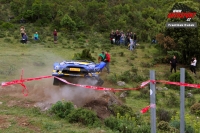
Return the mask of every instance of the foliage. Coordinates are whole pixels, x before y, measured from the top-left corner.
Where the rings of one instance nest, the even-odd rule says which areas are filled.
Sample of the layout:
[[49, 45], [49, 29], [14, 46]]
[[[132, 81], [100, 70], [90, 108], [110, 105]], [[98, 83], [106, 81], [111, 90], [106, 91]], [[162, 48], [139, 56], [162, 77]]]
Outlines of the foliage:
[[179, 106], [179, 100], [176, 93], [174, 93], [170, 92], [168, 97], [166, 99], [166, 105], [169, 107], [175, 107]]
[[65, 27], [71, 32], [76, 30], [76, 23], [70, 18], [71, 17], [67, 15], [69, 14], [64, 14], [66, 15], [62, 18], [60, 23], [62, 27], [63, 26]]
[[[180, 82], [180, 72], [178, 72], [171, 74], [169, 77], [169, 81], [174, 82]], [[192, 83], [190, 84], [194, 83], [194, 79], [191, 77], [187, 71], [185, 71], [185, 83]], [[166, 85], [167, 87], [172, 89], [179, 90], [180, 88], [180, 86], [170, 85]], [[186, 89], [191, 89], [187, 87], [186, 87]]]
[[7, 22], [3, 22], [1, 25], [1, 28], [8, 30], [9, 29], [11, 29], [15, 26], [11, 23]]
[[111, 129], [114, 130], [118, 130], [119, 125], [119, 121], [116, 117], [112, 116], [107, 118], [104, 120], [105, 125]]
[[193, 104], [190, 108], [190, 110], [192, 114], [197, 114], [195, 115], [200, 116], [200, 103], [197, 103]]
[[125, 115], [134, 116], [134, 114], [132, 108], [127, 106], [128, 105], [119, 105], [121, 106], [117, 105], [113, 104], [114, 105], [109, 106], [109, 111], [110, 109], [112, 113], [113, 111], [113, 113], [116, 117], [118, 113], [123, 116]]
[[95, 61], [95, 58], [93, 57], [92, 56], [89, 49], [84, 49], [83, 48], [82, 53], [75, 53], [73, 59], [76, 60], [84, 60]]
[[170, 130], [169, 123], [165, 121], [161, 121], [158, 123], [158, 127], [157, 125], [158, 129], [159, 129], [163, 131], [169, 131]]
[[[200, 130], [200, 121], [198, 117], [194, 117], [193, 115], [187, 113], [186, 115], [185, 113], [185, 131], [188, 133], [192, 133], [199, 132]], [[176, 128], [176, 129], [180, 129], [180, 112], [176, 112], [176, 113], [172, 118], [170, 122], [170, 126]]]
[[171, 113], [169, 111], [162, 109], [157, 109], [156, 113], [159, 121], [164, 121], [169, 122], [171, 119]]
[[92, 126], [97, 126], [101, 123], [100, 122], [97, 116], [93, 111], [87, 109], [81, 108], [79, 108], [77, 109], [72, 112], [67, 116], [67, 120], [71, 123], [82, 123], [83, 125]]
[[60, 101], [56, 102], [52, 107], [51, 106], [50, 113], [52, 113], [61, 118], [66, 118], [70, 113], [70, 112], [74, 110], [74, 106], [71, 102]]

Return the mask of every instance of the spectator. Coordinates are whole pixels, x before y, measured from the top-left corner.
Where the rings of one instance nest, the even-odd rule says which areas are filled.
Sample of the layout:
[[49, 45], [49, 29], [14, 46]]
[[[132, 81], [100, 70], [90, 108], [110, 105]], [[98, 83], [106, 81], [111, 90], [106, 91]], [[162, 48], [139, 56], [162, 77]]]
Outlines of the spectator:
[[54, 37], [54, 42], [56, 45], [57, 41], [57, 30], [55, 29], [53, 33]]
[[120, 45], [123, 44], [121, 45], [125, 45], [125, 36], [122, 32], [120, 39]]
[[99, 53], [98, 61], [100, 64], [100, 62], [105, 60], [105, 53], [103, 51], [100, 55]]
[[115, 36], [113, 30], [110, 34], [110, 38], [111, 44], [114, 44], [116, 42], [112, 39], [115, 39]]
[[134, 43], [132, 38], [130, 37], [129, 36], [130, 42], [130, 50], [133, 51]]
[[23, 26], [22, 25], [20, 29], [21, 35], [22, 39], [25, 32], [25, 27]]
[[190, 69], [193, 74], [196, 75], [196, 64], [197, 62], [196, 57], [193, 57], [191, 61], [191, 64]]
[[109, 55], [108, 51], [106, 51], [105, 58], [105, 60], [103, 60], [107, 63], [106, 64], [105, 68], [107, 69], [107, 73], [110, 73], [109, 65], [110, 59], [110, 53]]
[[22, 38], [21, 43], [25, 44], [24, 43], [26, 44], [28, 40], [28, 38], [25, 32]]
[[38, 40], [39, 38], [39, 36], [37, 32], [34, 34], [34, 40]]
[[170, 62], [171, 66], [171, 74], [173, 70], [173, 68], [175, 73], [176, 73], [176, 69], [177, 61], [176, 56], [173, 56], [173, 58]]
[[151, 43], [154, 44], [156, 44], [156, 40], [155, 37], [153, 38]]
[[136, 33], [134, 33], [133, 37], [134, 45], [133, 43], [134, 47], [136, 47], [137, 39]]

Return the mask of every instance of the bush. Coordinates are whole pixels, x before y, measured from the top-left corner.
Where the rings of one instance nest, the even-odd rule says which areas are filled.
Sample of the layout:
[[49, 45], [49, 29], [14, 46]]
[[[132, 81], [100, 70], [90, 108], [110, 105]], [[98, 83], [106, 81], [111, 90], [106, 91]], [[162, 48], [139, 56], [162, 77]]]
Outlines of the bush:
[[125, 105], [120, 105], [122, 106], [118, 105], [112, 104], [114, 105], [109, 106], [109, 111], [110, 109], [112, 113], [113, 113], [116, 117], [118, 113], [123, 116], [126, 115], [128, 115], [132, 117], [133, 115], [134, 117], [134, 114], [132, 108]]
[[74, 110], [74, 105], [70, 102], [69, 102], [61, 101], [63, 102], [59, 101], [57, 102], [55, 103], [57, 104], [55, 104], [51, 107], [50, 112], [61, 118], [65, 118], [69, 115], [72, 110]]
[[179, 106], [179, 100], [176, 94], [175, 94], [171, 92], [170, 91], [169, 96], [170, 97], [166, 98], [166, 105], [169, 107], [175, 107]]
[[189, 106], [189, 107], [193, 105], [194, 103], [195, 105], [196, 100], [194, 96], [187, 98], [187, 106]]
[[0, 38], [2, 38], [6, 37], [5, 33], [0, 32], [2, 33], [0, 33]]
[[4, 42], [8, 43], [12, 43], [12, 40], [10, 38], [6, 38], [5, 37]]
[[156, 113], [158, 117], [159, 122], [160, 121], [164, 121], [169, 122], [171, 119], [171, 113], [169, 111], [162, 109], [157, 109], [157, 113]]
[[[173, 121], [169, 123], [171, 124], [169, 124], [171, 127], [172, 128], [180, 129], [180, 122], [176, 120]], [[195, 133], [193, 128], [189, 125], [185, 124], [185, 133]]]
[[150, 125], [144, 125], [146, 124], [142, 125], [141, 126], [136, 128], [134, 131], [136, 133], [150, 133], [151, 132], [151, 128]]
[[190, 110], [192, 114], [200, 115], [200, 103], [197, 103], [193, 104], [190, 108]]
[[108, 81], [115, 84], [116, 83], [117, 83], [118, 78], [116, 74], [115, 73], [113, 74], [109, 74], [109, 76], [107, 78]]
[[[169, 81], [176, 82], [180, 82], [180, 72], [178, 72], [171, 74], [169, 77]], [[192, 83], [190, 84], [194, 83], [194, 79], [189, 75], [187, 71], [185, 71], [185, 83]], [[176, 90], [180, 90], [180, 86], [172, 85], [165, 85], [169, 88], [176, 89]], [[186, 87], [186, 89], [190, 89], [192, 88]]]
[[128, 70], [122, 73], [121, 74], [120, 76], [119, 74], [119, 80], [121, 80], [125, 82], [129, 82], [132, 77], [130, 71]]
[[92, 56], [89, 49], [85, 49], [81, 52], [83, 53], [75, 53], [73, 59], [76, 60], [84, 60], [95, 61], [95, 58], [93, 57]]
[[67, 118], [70, 123], [79, 123], [79, 122], [83, 124], [83, 125], [92, 126], [99, 125], [100, 123], [100, 122], [96, 114], [92, 111], [87, 109], [82, 108], [78, 108], [80, 109], [75, 110], [68, 115]]
[[119, 124], [119, 120], [116, 118], [112, 116], [108, 118], [107, 117], [104, 121], [104, 124], [108, 127], [113, 130], [118, 130]]
[[14, 27], [12, 23], [7, 22], [3, 22], [5, 23], [2, 23], [1, 27], [5, 29], [10, 29]]
[[163, 131], [169, 131], [170, 127], [169, 128], [169, 123], [165, 121], [161, 121], [158, 123], [158, 127], [157, 125], [158, 129], [159, 129]]

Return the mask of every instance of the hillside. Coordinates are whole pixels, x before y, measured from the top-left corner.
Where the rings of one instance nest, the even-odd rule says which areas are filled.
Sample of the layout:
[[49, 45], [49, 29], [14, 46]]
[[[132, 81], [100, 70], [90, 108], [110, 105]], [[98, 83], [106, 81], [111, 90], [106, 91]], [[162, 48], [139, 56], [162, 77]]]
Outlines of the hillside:
[[[179, 76], [180, 68], [186, 68], [186, 81], [193, 84], [200, 84], [199, 68], [197, 64], [197, 76], [190, 73], [190, 66], [189, 59], [194, 55], [199, 59], [199, 51], [198, 34], [200, 28], [190, 29], [169, 30], [164, 28], [165, 22], [170, 21], [165, 17], [173, 6], [175, 2], [152, 0], [147, 1], [143, 0], [137, 1], [126, 0], [122, 1], [106, 0], [97, 1], [83, 0], [73, 0], [40, 1], [34, 0], [29, 1], [15, 0], [0, 0], [1, 5], [0, 18], [1, 18], [0, 25], [1, 29], [0, 38], [0, 48], [1, 52], [0, 61], [1, 66], [0, 71], [0, 82], [5, 82], [20, 79], [23, 69], [23, 78], [31, 78], [48, 75], [51, 75], [54, 62], [70, 59], [73, 59], [75, 54], [80, 53], [85, 49], [89, 49], [96, 62], [100, 51], [108, 50], [111, 55], [111, 61], [110, 65], [111, 73], [107, 74], [105, 69], [100, 75], [105, 82], [102, 87], [109, 88], [119, 89], [130, 88], [137, 88], [143, 82], [149, 79], [149, 70], [155, 70], [156, 74], [156, 80], [167, 80], [179, 82]], [[69, 86], [61, 88], [52, 85], [52, 78], [24, 83], [28, 89], [28, 96], [25, 97], [22, 92], [22, 86], [18, 85], [14, 85], [6, 87], [0, 87], [0, 132], [42, 132], [93, 133], [131, 132], [144, 133], [150, 132], [150, 111], [144, 114], [139, 111], [150, 104], [149, 92], [149, 86], [138, 90], [114, 92], [97, 91]], [[156, 83], [156, 97], [157, 133], [175, 132], [179, 132], [179, 110], [180, 102], [179, 98], [180, 94], [179, 87]], [[200, 92], [198, 88], [186, 88], [185, 110], [186, 128], [186, 132], [191, 133], [200, 132], [199, 105]], [[132, 52], [128, 50], [128, 46], [111, 44], [110, 45], [109, 34], [112, 29], [117, 29], [125, 31], [129, 30], [137, 33], [138, 39], [137, 47]], [[22, 24], [25, 27], [29, 40], [27, 44], [20, 44], [20, 33], [19, 29]], [[175, 54], [178, 59], [177, 73], [170, 73], [170, 67], [169, 60]], [[197, 0], [184, 2], [199, 13]], [[52, 33], [55, 27], [58, 31], [58, 43], [54, 45]], [[37, 31], [39, 34], [39, 41], [33, 41], [33, 34]], [[152, 36], [156, 36], [157, 44], [150, 44]], [[19, 22], [22, 16], [25, 18], [26, 22], [21, 24]], [[119, 81], [124, 81], [125, 85], [120, 87], [117, 83]], [[11, 21], [7, 21], [7, 16], [15, 16]], [[55, 18], [48, 19], [48, 15], [53, 13]], [[37, 17], [33, 11], [41, 11]], [[44, 9], [48, 9], [53, 9], [47, 14]], [[199, 22], [198, 15], [193, 20]], [[39, 6], [41, 10], [32, 10]], [[59, 112], [63, 107], [68, 109]], [[65, 111], [67, 112], [64, 118], [62, 116]], [[57, 109], [51, 112], [53, 106]], [[67, 24], [69, 20], [71, 27]], [[190, 43], [186, 43], [189, 39]]]

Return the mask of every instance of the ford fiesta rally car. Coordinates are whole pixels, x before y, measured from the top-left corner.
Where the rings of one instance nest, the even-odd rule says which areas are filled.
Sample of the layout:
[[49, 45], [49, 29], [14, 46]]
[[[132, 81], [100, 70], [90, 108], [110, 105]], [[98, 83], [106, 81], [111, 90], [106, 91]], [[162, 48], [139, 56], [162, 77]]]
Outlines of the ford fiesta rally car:
[[[69, 82], [78, 84], [93, 85], [99, 86], [103, 85], [104, 81], [99, 77], [99, 75], [106, 64], [105, 62], [101, 62], [97, 64], [93, 62], [85, 60], [76, 61], [72, 60], [68, 60], [70, 61], [63, 61], [59, 63], [58, 62], [54, 63], [53, 67], [53, 71], [52, 76], [55, 76], [66, 80]], [[54, 78], [53, 85], [57, 85], [58, 86], [66, 84], [56, 78]]]

